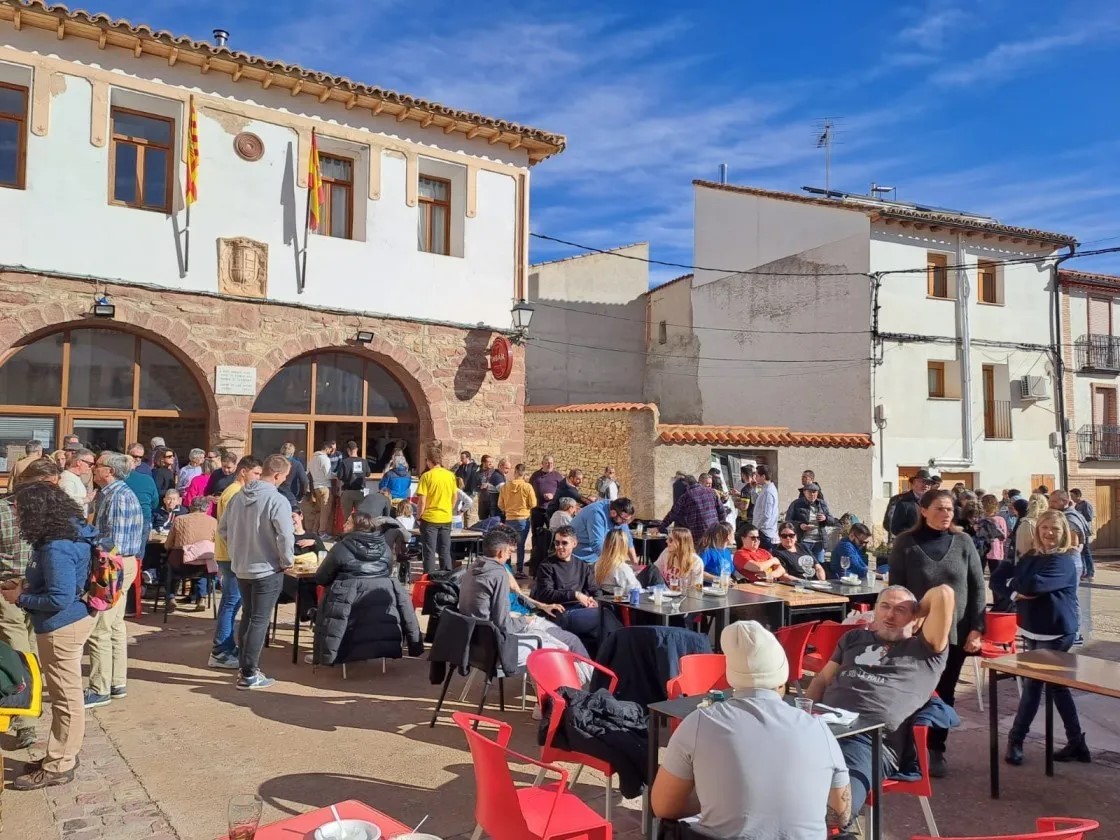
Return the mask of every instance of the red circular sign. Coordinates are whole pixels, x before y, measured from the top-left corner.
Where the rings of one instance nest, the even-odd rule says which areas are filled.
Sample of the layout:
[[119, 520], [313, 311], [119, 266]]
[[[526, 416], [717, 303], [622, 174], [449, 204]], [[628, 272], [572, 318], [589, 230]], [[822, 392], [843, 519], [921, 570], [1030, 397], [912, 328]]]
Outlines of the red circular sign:
[[513, 363], [511, 345], [508, 339], [503, 336], [497, 336], [493, 341], [489, 350], [490, 370], [495, 380], [507, 380], [512, 372]]

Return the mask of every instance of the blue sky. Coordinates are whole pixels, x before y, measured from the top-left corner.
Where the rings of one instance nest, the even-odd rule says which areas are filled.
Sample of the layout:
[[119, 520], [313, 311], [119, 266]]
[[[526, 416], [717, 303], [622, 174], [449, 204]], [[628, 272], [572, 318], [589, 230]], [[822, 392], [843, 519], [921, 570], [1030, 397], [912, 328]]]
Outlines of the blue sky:
[[[731, 182], [796, 191], [804, 185], [824, 186], [824, 153], [815, 147], [814, 123], [825, 116], [837, 119], [832, 173], [832, 188], [865, 193], [872, 180], [898, 187], [898, 198], [984, 213], [1009, 223], [1075, 234], [1086, 248], [1120, 246], [1120, 4], [1107, 0], [1074, 0], [1059, 7], [1048, 0], [917, 0], [913, 2], [697, 3], [690, 9], [662, 0], [637, 3], [432, 2], [428, 0], [271, 0], [269, 4], [210, 0], [104, 0], [97, 10], [206, 40], [217, 25], [232, 32], [229, 46], [565, 134], [569, 150], [533, 170], [532, 227], [538, 232], [602, 248], [648, 240], [657, 259], [689, 263], [692, 249], [692, 178], [717, 179], [719, 163], [729, 164]], [[1120, 254], [1070, 262], [1083, 270], [1120, 271]], [[572, 250], [533, 242], [533, 261], [572, 254]], [[655, 282], [681, 272], [654, 268]]]

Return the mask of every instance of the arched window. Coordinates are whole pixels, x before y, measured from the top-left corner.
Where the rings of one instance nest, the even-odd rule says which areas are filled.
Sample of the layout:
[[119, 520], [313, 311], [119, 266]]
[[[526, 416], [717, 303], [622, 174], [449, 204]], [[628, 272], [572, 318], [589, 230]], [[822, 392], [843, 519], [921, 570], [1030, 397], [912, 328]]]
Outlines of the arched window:
[[403, 440], [410, 466], [417, 446], [418, 418], [415, 407], [400, 383], [381, 365], [352, 353], [327, 351], [295, 359], [278, 371], [260, 392], [254, 404], [251, 422], [251, 451], [257, 458], [276, 453], [284, 443], [292, 442], [303, 459], [328, 439], [335, 440], [341, 451], [347, 441], [354, 441], [375, 470], [379, 470], [388, 456], [395, 441]]
[[75, 327], [43, 337], [16, 349], [0, 367], [0, 472], [8, 472], [14, 456], [21, 456], [28, 440], [39, 440], [48, 452], [58, 448], [61, 436], [73, 432], [92, 450], [123, 450], [128, 442], [160, 436], [184, 458], [191, 447], [208, 445], [206, 401], [193, 375], [168, 351], [150, 340], [119, 330], [100, 327]]

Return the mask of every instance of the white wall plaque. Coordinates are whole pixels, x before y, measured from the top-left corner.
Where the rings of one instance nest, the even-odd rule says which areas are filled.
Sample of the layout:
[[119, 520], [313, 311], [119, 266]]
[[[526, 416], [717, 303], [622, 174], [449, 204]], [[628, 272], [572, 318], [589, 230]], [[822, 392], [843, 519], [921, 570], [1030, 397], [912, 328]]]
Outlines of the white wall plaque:
[[215, 382], [215, 393], [219, 395], [239, 395], [256, 396], [257, 390], [256, 386], [257, 372], [256, 367], [228, 366], [218, 365], [216, 369]]

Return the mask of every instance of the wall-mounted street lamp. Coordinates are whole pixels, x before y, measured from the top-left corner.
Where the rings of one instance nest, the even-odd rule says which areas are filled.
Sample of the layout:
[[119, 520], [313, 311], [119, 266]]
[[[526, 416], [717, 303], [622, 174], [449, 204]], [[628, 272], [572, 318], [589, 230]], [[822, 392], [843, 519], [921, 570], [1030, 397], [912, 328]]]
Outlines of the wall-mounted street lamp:
[[358, 343], [365, 345], [371, 343], [374, 338], [374, 333], [369, 330], [358, 330], [354, 340]]
[[513, 325], [515, 333], [511, 340], [515, 344], [521, 344], [527, 336], [529, 328], [534, 312], [534, 307], [523, 299], [516, 302], [511, 311]]
[[111, 301], [108, 295], [107, 294], [96, 297], [91, 312], [95, 317], [108, 318], [113, 318], [115, 315], [115, 306]]

